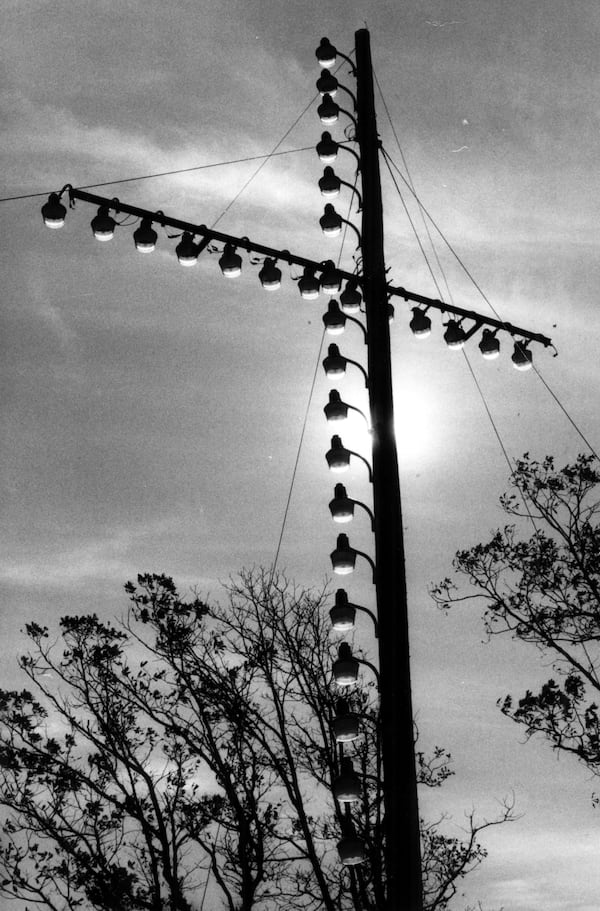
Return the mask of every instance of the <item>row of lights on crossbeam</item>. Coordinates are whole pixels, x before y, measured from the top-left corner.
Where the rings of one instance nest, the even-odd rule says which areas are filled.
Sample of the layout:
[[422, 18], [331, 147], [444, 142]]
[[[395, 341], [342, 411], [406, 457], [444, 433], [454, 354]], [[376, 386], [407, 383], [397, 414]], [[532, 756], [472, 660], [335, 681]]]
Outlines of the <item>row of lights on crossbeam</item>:
[[[341, 292], [339, 301], [331, 300], [324, 320], [328, 333], [334, 335], [344, 332], [347, 317], [361, 312], [362, 295], [358, 289], [358, 281], [349, 279]], [[342, 286], [342, 277], [332, 261], [324, 261], [321, 273], [317, 278], [314, 268], [307, 266], [297, 283], [301, 297], [306, 300], [315, 300], [321, 293], [338, 295]], [[91, 222], [93, 235], [103, 243], [112, 239], [118, 223], [109, 213], [108, 207], [102, 205]], [[155, 250], [158, 237], [151, 218], [143, 218], [139, 226], [133, 233], [135, 248], [142, 253], [149, 253]], [[175, 250], [179, 263], [187, 267], [196, 265], [202, 247], [190, 232], [184, 232]], [[242, 270], [242, 258], [233, 244], [225, 244], [219, 258], [219, 265], [224, 276], [228, 278], [240, 277]], [[53, 193], [42, 208], [44, 223], [52, 229], [60, 228], [65, 224], [66, 208], [60, 201], [58, 194]], [[262, 286], [265, 290], [272, 291], [280, 289], [282, 273], [275, 259], [266, 257], [258, 274]], [[424, 308], [415, 307], [409, 326], [416, 337], [425, 338], [431, 334], [431, 321]], [[448, 320], [444, 337], [449, 348], [457, 350], [463, 347], [467, 336], [458, 320]], [[479, 346], [484, 358], [493, 359], [499, 355], [500, 343], [492, 329], [484, 329]], [[532, 355], [525, 342], [517, 341], [512, 358], [515, 367], [524, 371], [532, 366]], [[394, 307], [388, 302], [390, 321], [394, 315]]]
[[[443, 337], [446, 344], [451, 350], [462, 350], [469, 336], [462, 326], [460, 320], [448, 319]], [[431, 319], [426, 313], [427, 308], [415, 307], [411, 309], [413, 315], [409, 326], [416, 338], [425, 339], [431, 334]], [[500, 342], [497, 336], [497, 331], [484, 327], [478, 347], [484, 359], [493, 360], [500, 355]], [[516, 340], [511, 360], [516, 369], [527, 370], [532, 367], [532, 353], [529, 349], [526, 340]]]
[[[342, 292], [342, 276], [331, 260], [326, 260], [320, 267], [320, 273], [317, 278], [315, 267], [306, 266], [297, 282], [300, 295], [304, 300], [315, 300], [321, 293], [334, 294], [341, 292], [340, 302], [346, 313], [351, 314], [359, 311], [362, 298], [356, 281], [348, 280]], [[197, 243], [192, 232], [183, 232], [175, 251], [179, 263], [185, 267], [195, 266], [206, 243]], [[153, 252], [156, 248], [158, 237], [151, 217], [144, 217], [133, 233], [134, 244], [137, 251], [144, 254]], [[97, 213], [91, 221], [93, 236], [102, 243], [111, 240], [119, 223], [112, 217], [108, 206], [100, 206]], [[58, 194], [53, 193], [42, 207], [42, 214], [45, 225], [52, 229], [63, 228], [67, 211]], [[243, 262], [233, 243], [225, 243], [218, 262], [223, 275], [229, 279], [241, 276]], [[262, 286], [267, 290], [278, 290], [281, 286], [282, 273], [275, 258], [266, 257], [258, 274]], [[156, 223], [160, 224], [161, 213], [156, 213]]]
[[[339, 335], [344, 332], [348, 316], [361, 312], [360, 301], [356, 304], [356, 295], [342, 294], [339, 302], [334, 299], [330, 300], [327, 311], [322, 319], [329, 335]], [[450, 350], [462, 350], [471, 333], [465, 331], [460, 320], [450, 319], [445, 325], [444, 340]], [[416, 338], [425, 340], [431, 333], [431, 320], [426, 312], [426, 308], [413, 307], [409, 327]], [[485, 360], [494, 360], [500, 355], [500, 342], [497, 336], [497, 331], [484, 327], [478, 347]], [[515, 368], [522, 371], [530, 369], [533, 363], [532, 353], [526, 341], [518, 340], [514, 344], [511, 360]], [[392, 304], [388, 303], [388, 312], [390, 323], [394, 318], [394, 309]], [[363, 332], [366, 338], [366, 329], [359, 323]]]

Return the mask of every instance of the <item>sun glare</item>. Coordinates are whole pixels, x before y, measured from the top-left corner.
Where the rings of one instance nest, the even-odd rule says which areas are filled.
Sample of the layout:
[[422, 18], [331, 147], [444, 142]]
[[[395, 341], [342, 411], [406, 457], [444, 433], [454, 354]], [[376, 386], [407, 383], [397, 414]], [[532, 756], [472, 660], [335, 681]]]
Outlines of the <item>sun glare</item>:
[[433, 432], [431, 413], [428, 397], [421, 388], [412, 395], [410, 393], [397, 396], [395, 404], [394, 424], [399, 462], [405, 465], [410, 465], [421, 461], [429, 455], [435, 443], [435, 436]]

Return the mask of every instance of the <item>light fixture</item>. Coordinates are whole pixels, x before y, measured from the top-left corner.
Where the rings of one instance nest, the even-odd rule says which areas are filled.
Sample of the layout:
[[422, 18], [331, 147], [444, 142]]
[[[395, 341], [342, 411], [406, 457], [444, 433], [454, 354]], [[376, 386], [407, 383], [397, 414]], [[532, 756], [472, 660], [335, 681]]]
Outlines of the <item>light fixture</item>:
[[323, 361], [323, 367], [326, 375], [331, 378], [338, 378], [345, 375], [347, 362], [347, 358], [341, 355], [337, 344], [330, 344], [328, 347], [328, 355]]
[[240, 255], [235, 252], [235, 247], [231, 244], [227, 243], [224, 247], [223, 252], [219, 260], [219, 265], [224, 276], [228, 278], [234, 278], [240, 276], [242, 269], [242, 259]]
[[48, 198], [47, 202], [42, 206], [41, 211], [45, 225], [52, 229], [58, 229], [63, 227], [67, 211], [65, 206], [60, 202], [60, 198], [57, 193], [51, 193]]
[[332, 628], [337, 632], [347, 632], [353, 629], [355, 624], [356, 612], [355, 606], [349, 603], [347, 594], [345, 590], [340, 588], [336, 592], [334, 605], [329, 612]]
[[334, 294], [339, 292], [341, 285], [341, 274], [335, 267], [333, 261], [329, 260], [324, 263], [324, 264], [320, 279], [320, 287], [323, 292], [329, 294]]
[[307, 266], [304, 270], [303, 274], [298, 281], [298, 288], [303, 299], [308, 300], [312, 300], [318, 298], [320, 290], [320, 281], [315, 277], [313, 267]]
[[339, 83], [335, 76], [327, 69], [323, 69], [319, 78], [316, 82], [316, 87], [322, 96], [328, 94], [332, 97], [334, 97], [337, 91]]
[[331, 237], [336, 237], [341, 233], [342, 227], [342, 218], [335, 210], [334, 206], [330, 203], [327, 203], [324, 208], [324, 212], [319, 221], [324, 234]]
[[265, 290], [276, 290], [280, 288], [281, 284], [281, 278], [282, 274], [280, 269], [276, 265], [274, 259], [266, 258], [262, 267], [258, 274], [258, 276], [262, 285]]
[[317, 143], [316, 148], [317, 153], [321, 161], [325, 164], [330, 164], [336, 160], [339, 147], [338, 143], [333, 140], [330, 133], [328, 131], [324, 131], [321, 136], [321, 140]]
[[364, 841], [356, 836], [344, 836], [337, 844], [337, 848], [341, 863], [347, 866], [356, 865], [364, 862], [367, 858]]
[[326, 459], [330, 470], [337, 472], [341, 472], [345, 471], [349, 468], [351, 452], [344, 447], [339, 435], [334, 435], [331, 439], [331, 448], [326, 454]]
[[341, 761], [341, 774], [334, 779], [332, 785], [332, 789], [334, 796], [338, 802], [345, 803], [354, 803], [360, 801], [361, 797], [361, 784], [360, 779], [353, 768], [352, 760], [347, 757], [343, 757]]
[[[363, 606], [349, 603], [345, 589], [338, 589], [336, 593], [334, 606], [330, 609], [329, 614], [333, 629], [337, 632], [348, 632], [352, 630], [355, 624], [356, 612], [358, 611], [369, 616], [373, 623], [375, 636], [378, 637], [379, 633], [379, 626], [377, 617], [372, 611]], [[378, 672], [373, 668], [376, 674]]]
[[491, 360], [497, 358], [500, 352], [500, 343], [496, 336], [495, 332], [485, 327], [482, 332], [482, 337], [479, 346], [482, 356], [486, 359]]
[[334, 472], [341, 472], [346, 471], [349, 467], [351, 455], [356, 457], [363, 461], [368, 471], [369, 477], [369, 481], [372, 482], [372, 470], [370, 464], [363, 456], [356, 452], [346, 449], [343, 444], [339, 435], [333, 435], [331, 439], [331, 448], [326, 454], [326, 458], [329, 468]]
[[157, 233], [152, 227], [152, 222], [150, 218], [143, 217], [140, 225], [134, 232], [133, 237], [136, 249], [140, 252], [145, 253], [154, 251], [158, 237]]
[[343, 333], [346, 322], [346, 315], [341, 311], [338, 303], [334, 298], [329, 301], [327, 312], [323, 316], [323, 321], [326, 331], [331, 335], [338, 335]]
[[334, 498], [329, 502], [329, 507], [333, 520], [339, 523], [351, 522], [354, 517], [354, 511], [355, 501], [349, 498], [343, 484], [337, 483], [334, 489]]
[[443, 337], [448, 347], [454, 350], [459, 350], [463, 348], [465, 341], [465, 333], [460, 323], [455, 320], [451, 319], [446, 323], [447, 327]]
[[341, 400], [340, 394], [337, 390], [333, 389], [329, 391], [329, 400], [326, 406], [324, 406], [324, 411], [327, 421], [332, 422], [338, 422], [346, 420], [348, 416], [349, 405]]
[[350, 522], [354, 516], [354, 509], [355, 505], [359, 505], [368, 515], [371, 521], [371, 526], [374, 530], [374, 518], [373, 513], [369, 507], [360, 501], [352, 499], [347, 496], [346, 490], [343, 484], [337, 483], [334, 489], [334, 498], [329, 502], [329, 507], [332, 517], [336, 522], [341, 523]]
[[319, 118], [324, 125], [331, 125], [338, 121], [340, 109], [329, 93], [323, 94], [323, 99], [317, 110]]
[[336, 704], [336, 715], [332, 723], [332, 728], [336, 742], [341, 743], [350, 742], [358, 738], [360, 732], [358, 715], [351, 712], [347, 700], [340, 698]]
[[373, 575], [374, 582], [376, 569], [375, 564], [369, 555], [350, 546], [348, 536], [342, 533], [337, 536], [336, 548], [330, 555], [333, 571], [338, 574], [345, 575], [354, 571], [357, 556], [361, 556], [370, 564]]
[[355, 567], [357, 552], [354, 548], [350, 547], [348, 536], [343, 533], [337, 536], [336, 549], [330, 554], [333, 570], [336, 573], [342, 575], [348, 574], [353, 572]]
[[323, 408], [327, 421], [335, 423], [341, 422], [346, 420], [350, 410], [360, 415], [365, 422], [370, 433], [370, 426], [368, 417], [362, 410], [353, 405], [347, 403], [342, 400], [338, 391], [334, 389], [329, 392], [329, 401]]
[[349, 644], [343, 641], [338, 648], [338, 659], [333, 662], [332, 669], [335, 682], [341, 686], [349, 686], [357, 682], [358, 677], [359, 661], [352, 656], [352, 652]]
[[316, 49], [315, 54], [320, 65], [321, 66], [328, 69], [335, 65], [337, 53], [336, 49], [325, 36], [321, 41], [319, 47]]
[[516, 369], [523, 371], [529, 370], [533, 366], [532, 357], [532, 352], [527, 347], [527, 343], [523, 341], [517, 341], [514, 347], [514, 351], [511, 359]]
[[194, 242], [193, 235], [189, 232], [184, 232], [180, 241], [175, 250], [179, 263], [185, 267], [191, 267], [197, 264], [199, 252], [198, 247]]
[[96, 239], [103, 242], [108, 241], [113, 238], [116, 224], [115, 220], [109, 215], [109, 210], [107, 206], [99, 206], [97, 215], [92, 219], [91, 224], [92, 230]]
[[341, 181], [332, 168], [329, 165], [324, 168], [323, 176], [319, 179], [318, 183], [321, 194], [325, 197], [335, 197], [339, 194], [341, 186]]
[[431, 332], [431, 320], [427, 315], [425, 311], [418, 307], [414, 307], [412, 310], [413, 316], [409, 324], [409, 327], [414, 335], [418, 338], [425, 338], [429, 336]]
[[353, 315], [359, 312], [362, 300], [361, 294], [357, 288], [357, 282], [354, 280], [348, 280], [345, 287], [340, 296], [340, 304], [343, 312], [349, 315]]

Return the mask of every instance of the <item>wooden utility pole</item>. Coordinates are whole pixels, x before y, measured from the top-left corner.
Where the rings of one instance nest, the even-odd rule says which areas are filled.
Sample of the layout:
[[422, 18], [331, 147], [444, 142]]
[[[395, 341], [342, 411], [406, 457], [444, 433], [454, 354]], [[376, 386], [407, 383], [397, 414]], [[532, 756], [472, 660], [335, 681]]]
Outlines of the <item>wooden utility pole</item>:
[[394, 428], [388, 300], [383, 241], [383, 215], [379, 163], [379, 138], [377, 133], [369, 33], [362, 29], [355, 33], [357, 84], [357, 137], [360, 150], [362, 186], [362, 285], [366, 311], [369, 391], [372, 432], [373, 505], [376, 564], [375, 584], [379, 635], [380, 711], [382, 741], [385, 849], [388, 911], [421, 911], [423, 905], [420, 840], [409, 652], [407, 601], [399, 476]]

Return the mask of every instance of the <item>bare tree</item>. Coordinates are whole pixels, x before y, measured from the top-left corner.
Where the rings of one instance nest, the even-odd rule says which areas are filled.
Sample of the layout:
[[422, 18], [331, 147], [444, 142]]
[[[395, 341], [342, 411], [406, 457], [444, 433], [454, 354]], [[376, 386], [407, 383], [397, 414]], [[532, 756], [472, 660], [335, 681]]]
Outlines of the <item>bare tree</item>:
[[[55, 911], [85, 908], [120, 911], [200, 911], [208, 876], [230, 911], [271, 911], [278, 906], [307, 911], [371, 911], [384, 905], [385, 891], [382, 845], [382, 775], [376, 686], [367, 680], [350, 689], [350, 710], [361, 718], [361, 736], [351, 744], [352, 774], [361, 798], [355, 804], [333, 798], [331, 790], [348, 769], [349, 749], [337, 743], [332, 728], [339, 706], [330, 671], [335, 650], [325, 617], [326, 593], [298, 590], [283, 575], [261, 570], [244, 571], [229, 585], [227, 606], [210, 605], [197, 596], [183, 600], [170, 577], [146, 574], [127, 586], [130, 610], [116, 626], [93, 615], [65, 617], [60, 621], [61, 642], [51, 642], [49, 630], [32, 622], [26, 628], [32, 651], [20, 660], [34, 691], [0, 692], [0, 802], [4, 809], [3, 839], [0, 849], [0, 892], [35, 902]], [[512, 806], [506, 804], [497, 820], [477, 822], [472, 816], [464, 841], [443, 834], [441, 822], [423, 824], [424, 876], [428, 910], [447, 908], [460, 880], [486, 856], [476, 837], [484, 827], [513, 818]], [[437, 748], [430, 758], [418, 753], [420, 784], [438, 788], [450, 774], [448, 754]], [[358, 866], [342, 866], [335, 845], [348, 832], [363, 839], [368, 859]]]

